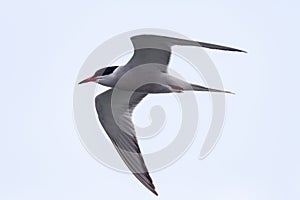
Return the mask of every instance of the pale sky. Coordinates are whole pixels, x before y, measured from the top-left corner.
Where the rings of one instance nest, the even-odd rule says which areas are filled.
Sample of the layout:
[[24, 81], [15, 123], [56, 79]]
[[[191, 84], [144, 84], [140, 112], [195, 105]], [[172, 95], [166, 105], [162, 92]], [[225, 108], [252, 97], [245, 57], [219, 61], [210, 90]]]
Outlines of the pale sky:
[[[121, 2], [113, 1], [102, 3], [98, 1], [29, 1], [1, 1], [0, 6], [1, 37], [0, 44], [2, 73], [1, 84], [1, 125], [0, 156], [2, 160], [0, 167], [0, 199], [14, 200], [63, 199], [160, 199], [251, 200], [263, 200], [300, 199], [300, 172], [298, 115], [299, 111], [298, 77], [299, 71], [298, 49], [300, 32], [298, 28], [299, 11], [299, 1], [279, 1], [186, 1], [182, 2], [166, 1], [143, 2], [139, 1]], [[113, 36], [123, 32], [142, 28], [157, 28], [173, 30], [196, 40], [217, 43], [240, 48], [249, 51], [247, 55], [206, 50], [219, 71], [225, 88], [235, 92], [236, 96], [228, 96], [226, 100], [226, 120], [221, 139], [212, 153], [204, 160], [197, 160], [208, 124], [210, 99], [208, 94], [197, 94], [199, 105], [201, 123], [199, 133], [191, 147], [182, 158], [172, 165], [151, 175], [160, 196], [155, 197], [142, 186], [133, 176], [117, 172], [106, 167], [94, 160], [81, 144], [73, 121], [73, 90], [78, 71], [90, 53], [100, 44]], [[140, 142], [145, 152], [155, 151], [150, 140]], [[176, 69], [185, 64], [177, 58], [172, 61], [170, 68]], [[154, 144], [161, 148], [171, 140], [165, 137], [163, 141]], [[170, 122], [178, 120], [176, 112], [170, 114]], [[150, 99], [157, 102], [164, 102], [164, 96]], [[140, 110], [136, 117], [137, 123], [143, 123], [138, 117]], [[190, 77], [197, 82], [200, 77]], [[167, 126], [165, 134], [169, 134]]]

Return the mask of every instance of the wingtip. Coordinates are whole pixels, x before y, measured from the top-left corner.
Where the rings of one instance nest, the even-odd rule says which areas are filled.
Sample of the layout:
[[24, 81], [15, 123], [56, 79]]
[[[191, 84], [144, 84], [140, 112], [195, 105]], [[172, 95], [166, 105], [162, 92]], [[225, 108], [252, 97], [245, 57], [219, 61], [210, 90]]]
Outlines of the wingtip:
[[238, 51], [244, 53], [248, 54], [247, 53], [249, 52], [242, 50]]
[[151, 192], [156, 196], [158, 196], [158, 194], [154, 186], [154, 185], [152, 186], [154, 187], [148, 188], [150, 192]]
[[233, 92], [229, 91], [225, 91], [225, 93], [232, 94], [233, 95], [237, 95]]
[[158, 196], [158, 194], [153, 184], [153, 187], [149, 188], [148, 186], [149, 191], [151, 192], [156, 196]]
[[246, 53], [247, 55], [248, 52], [244, 50], [238, 49], [233, 48], [233, 50], [229, 50], [229, 51], [233, 51], [241, 53]]

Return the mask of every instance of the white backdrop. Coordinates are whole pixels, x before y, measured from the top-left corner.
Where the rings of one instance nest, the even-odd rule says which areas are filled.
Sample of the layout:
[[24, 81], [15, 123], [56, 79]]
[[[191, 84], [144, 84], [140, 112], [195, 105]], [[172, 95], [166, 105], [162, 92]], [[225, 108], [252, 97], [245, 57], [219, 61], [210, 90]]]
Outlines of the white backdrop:
[[[147, 199], [196, 199], [265, 200], [300, 199], [300, 178], [299, 139], [299, 82], [298, 35], [299, 3], [295, 1], [278, 2], [274, 1], [225, 1], [221, 2], [211, 1], [146, 1], [115, 2], [83, 1], [44, 1], [1, 1], [0, 6], [0, 16], [1, 86], [0, 199], [12, 200], [19, 199], [27, 200], [44, 199]], [[84, 61], [91, 51], [104, 41], [119, 33], [140, 28], [160, 28], [173, 30], [196, 40], [217, 43], [240, 48], [249, 51], [247, 55], [215, 51], [207, 51], [220, 73], [225, 88], [235, 92], [236, 96], [227, 96], [227, 105], [226, 120], [222, 137], [215, 149], [205, 160], [198, 160], [199, 152], [208, 123], [210, 101], [208, 94], [197, 94], [201, 111], [199, 133], [194, 143], [181, 160], [166, 169], [151, 174], [160, 197], [155, 197], [149, 192], [131, 175], [119, 173], [99, 164], [89, 155], [81, 144], [74, 126], [72, 104], [73, 89], [78, 71]], [[150, 140], [140, 142], [144, 152], [154, 151]], [[173, 59], [170, 67], [176, 69], [187, 64], [177, 59]], [[144, 111], [140, 107], [135, 116], [136, 123], [145, 123], [137, 116]], [[156, 146], [162, 147], [169, 142], [167, 136]], [[191, 77], [191, 81], [202, 82], [198, 77]], [[156, 102], [165, 97], [157, 97]], [[174, 121], [179, 120], [174, 113]]]

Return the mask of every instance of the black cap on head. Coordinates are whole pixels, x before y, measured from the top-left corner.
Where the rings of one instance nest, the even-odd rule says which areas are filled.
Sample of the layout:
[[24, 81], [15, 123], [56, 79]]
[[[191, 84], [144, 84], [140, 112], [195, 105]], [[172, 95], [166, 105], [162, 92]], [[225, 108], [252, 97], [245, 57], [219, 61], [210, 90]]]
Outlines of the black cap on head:
[[100, 69], [99, 70], [95, 72], [94, 77], [99, 76], [103, 76], [108, 75], [112, 73], [113, 73], [113, 71], [119, 66], [111, 66], [109, 67], [108, 67]]

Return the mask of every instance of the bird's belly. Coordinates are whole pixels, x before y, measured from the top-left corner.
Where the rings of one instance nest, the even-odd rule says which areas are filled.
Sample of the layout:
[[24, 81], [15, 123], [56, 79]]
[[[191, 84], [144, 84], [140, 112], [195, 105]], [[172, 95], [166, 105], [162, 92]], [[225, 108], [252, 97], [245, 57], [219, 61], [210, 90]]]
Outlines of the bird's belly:
[[148, 83], [150, 84], [146, 84], [136, 90], [136, 91], [140, 92], [151, 93], [169, 93], [173, 92], [172, 88], [169, 87], [169, 86], [158, 84], [152, 83]]
[[148, 93], [168, 93], [172, 92], [172, 91], [169, 86], [165, 83], [163, 77], [162, 79], [161, 73], [154, 72], [150, 71], [146, 72], [143, 70], [142, 74], [138, 73], [138, 71], [135, 73], [128, 73], [124, 75], [120, 78], [119, 79], [115, 85], [115, 87], [119, 88], [119, 89], [131, 91], [136, 91]]

